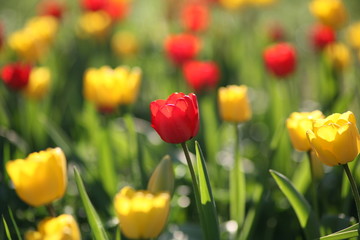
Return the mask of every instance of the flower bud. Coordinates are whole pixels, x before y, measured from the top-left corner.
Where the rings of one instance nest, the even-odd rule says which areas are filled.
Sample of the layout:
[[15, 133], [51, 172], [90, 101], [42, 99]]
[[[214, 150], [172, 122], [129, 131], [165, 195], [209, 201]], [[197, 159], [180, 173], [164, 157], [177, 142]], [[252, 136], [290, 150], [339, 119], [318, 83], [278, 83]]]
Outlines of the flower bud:
[[286, 77], [294, 72], [296, 65], [296, 53], [295, 48], [291, 45], [287, 43], [279, 43], [265, 49], [263, 56], [266, 67], [268, 71], [272, 74], [277, 77], [282, 78]]
[[310, 10], [315, 17], [322, 23], [335, 29], [337, 29], [344, 25], [347, 20], [347, 13], [342, 0], [313, 0], [310, 4]]
[[148, 184], [147, 190], [155, 194], [161, 192], [167, 192], [171, 194], [172, 196], [174, 189], [174, 171], [171, 159], [169, 155], [166, 155], [157, 166], [150, 178]]
[[345, 45], [341, 43], [335, 43], [328, 45], [325, 49], [325, 56], [333, 67], [338, 70], [343, 70], [347, 68], [350, 65], [351, 61], [351, 56], [349, 48]]
[[30, 98], [33, 99], [41, 99], [48, 92], [51, 79], [51, 74], [49, 69], [45, 67], [36, 67], [38, 68], [33, 68], [30, 73], [29, 80], [28, 84], [27, 85], [24, 90], [25, 95]]
[[193, 59], [198, 53], [200, 48], [200, 41], [196, 36], [189, 34], [181, 34], [177, 35], [173, 35], [168, 37], [165, 42], [165, 49], [168, 56], [174, 63], [180, 65], [184, 63], [189, 60]]

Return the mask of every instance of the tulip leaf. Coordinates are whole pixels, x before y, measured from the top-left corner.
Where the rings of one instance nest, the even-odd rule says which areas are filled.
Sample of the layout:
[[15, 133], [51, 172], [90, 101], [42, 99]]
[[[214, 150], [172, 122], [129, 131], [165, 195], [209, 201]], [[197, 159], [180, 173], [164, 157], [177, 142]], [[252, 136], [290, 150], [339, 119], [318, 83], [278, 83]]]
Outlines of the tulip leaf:
[[316, 219], [313, 214], [311, 207], [303, 195], [300, 194], [287, 177], [278, 172], [274, 170], [269, 170], [272, 176], [280, 189], [286, 197], [290, 203], [298, 218], [300, 225], [304, 231], [307, 239], [313, 239], [319, 237], [319, 230], [318, 223]]
[[74, 168], [74, 172], [76, 184], [83, 204], [86, 214], [88, 218], [91, 229], [95, 240], [108, 240], [108, 237], [106, 233], [98, 215], [89, 198], [86, 191], [82, 180], [80, 174], [76, 168]]
[[12, 240], [10, 232], [6, 221], [3, 215], [2, 218], [6, 234], [7, 238], [10, 240]]
[[18, 240], [22, 240], [22, 238], [17, 224], [14, 218], [12, 211], [10, 207], [8, 207], [8, 210], [11, 221], [15, 229], [17, 236]]
[[201, 213], [203, 220], [201, 224], [203, 229], [204, 239], [214, 239], [212, 240], [220, 239], [219, 225], [218, 220], [215, 202], [213, 197], [210, 183], [207, 170], [205, 161], [201, 150], [198, 142], [195, 142], [196, 153], [197, 167], [198, 182], [199, 186], [200, 198], [200, 209]]
[[349, 231], [341, 232], [328, 235], [320, 238], [320, 240], [335, 240], [348, 239], [353, 237], [357, 237], [358, 235], [358, 230], [351, 230]]

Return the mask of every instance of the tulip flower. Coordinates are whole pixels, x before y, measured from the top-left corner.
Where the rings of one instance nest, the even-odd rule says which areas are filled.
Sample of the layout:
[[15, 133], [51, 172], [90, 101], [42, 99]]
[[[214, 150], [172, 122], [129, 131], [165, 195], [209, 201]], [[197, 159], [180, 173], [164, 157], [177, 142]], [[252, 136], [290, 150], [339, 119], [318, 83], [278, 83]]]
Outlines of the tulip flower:
[[65, 6], [61, 3], [59, 1], [53, 0], [43, 0], [45, 1], [41, 1], [38, 6], [38, 11], [39, 15], [44, 16], [51, 16], [57, 18], [57, 19], [61, 19], [63, 15], [64, 9], [65, 11]]
[[12, 89], [16, 90], [20, 90], [25, 88], [27, 85], [29, 81], [29, 77], [31, 70], [31, 65], [18, 62], [15, 63], [9, 64], [8, 64], [3, 67], [1, 71], [1, 77], [5, 84], [7, 86]]
[[115, 53], [120, 57], [128, 57], [133, 56], [138, 52], [139, 46], [138, 40], [134, 34], [130, 32], [124, 31], [120, 31], [122, 32], [117, 32], [112, 38], [112, 48]]
[[141, 81], [141, 69], [136, 67], [130, 70], [129, 68], [123, 66], [112, 69], [109, 67], [105, 66], [98, 69], [92, 68], [87, 70], [84, 76], [84, 94], [85, 98], [96, 105], [99, 110], [106, 112], [112, 111], [116, 107], [121, 104], [132, 104], [136, 100]]
[[59, 148], [49, 148], [48, 150], [32, 153], [25, 158], [7, 162], [6, 167], [7, 172], [14, 185], [16, 193], [25, 202], [33, 206], [39, 206], [48, 204], [64, 195], [67, 183], [66, 160], [63, 151]]
[[114, 200], [115, 211], [119, 219], [121, 231], [127, 238], [136, 239], [156, 238], [161, 232], [165, 225], [168, 216], [170, 205], [170, 193], [165, 192], [154, 194], [147, 191], [136, 191], [129, 187], [124, 187], [116, 196]]
[[310, 10], [315, 17], [323, 24], [333, 28], [333, 29], [337, 29], [344, 25], [347, 20], [347, 13], [342, 0], [313, 0], [310, 4]]
[[316, 154], [320, 161], [327, 165], [332, 166], [343, 164], [345, 164], [355, 159], [359, 152], [358, 143], [359, 139], [359, 135], [354, 114], [349, 111], [342, 114], [336, 113], [331, 115], [324, 119], [319, 119], [313, 122], [313, 130], [307, 130], [307, 136], [313, 150], [315, 150]]
[[317, 119], [321, 119], [325, 117], [324, 116], [321, 111], [316, 110], [318, 111], [308, 112], [293, 112], [288, 119], [287, 118], [286, 124], [290, 137], [292, 143], [295, 149], [299, 151], [308, 151], [312, 148], [311, 147], [306, 134], [307, 130], [312, 130], [313, 121]]
[[282, 78], [286, 77], [294, 72], [296, 65], [296, 53], [295, 48], [291, 45], [287, 43], [278, 43], [267, 48], [264, 52], [263, 56], [266, 67], [269, 72], [277, 77]]
[[8, 40], [10, 48], [16, 52], [19, 56], [28, 61], [35, 61], [40, 59], [47, 51], [53, 41], [58, 28], [58, 20], [51, 16], [39, 16], [29, 20], [26, 24], [24, 28], [19, 30], [15, 32], [10, 35]]
[[200, 42], [198, 38], [193, 35], [189, 34], [180, 34], [178, 35], [173, 35], [168, 37], [165, 42], [165, 49], [168, 56], [175, 64], [179, 64], [180, 65], [189, 60], [193, 59], [197, 54], [200, 48]]
[[325, 25], [319, 24], [318, 24], [314, 26], [311, 32], [311, 40], [312, 44], [316, 50], [322, 50], [327, 46], [330, 44], [335, 42], [336, 40], [336, 34], [334, 30], [332, 28]]
[[25, 88], [24, 87], [24, 92], [27, 97], [34, 99], [41, 99], [48, 92], [51, 79], [51, 74], [49, 69], [45, 67], [36, 67], [38, 68], [33, 68], [30, 73], [29, 80], [29, 81]]
[[225, 8], [231, 10], [235, 10], [240, 8], [246, 5], [247, 4], [247, 0], [219, 0], [219, 3]]
[[129, 4], [129, 0], [109, 0], [103, 10], [110, 16], [113, 21], [118, 21], [123, 19], [128, 15], [130, 8]]
[[81, 4], [84, 9], [90, 11], [96, 11], [103, 10], [106, 5], [108, 1], [109, 0], [81, 0]]
[[325, 56], [329, 61], [334, 68], [338, 70], [343, 70], [350, 65], [351, 60], [351, 56], [349, 48], [345, 45], [341, 43], [335, 43], [328, 45], [325, 49]]
[[151, 102], [150, 106], [151, 114], [151, 125], [165, 142], [177, 144], [182, 143], [193, 138], [198, 133], [199, 127], [199, 115], [197, 98], [195, 94], [191, 93], [187, 95], [183, 93], [174, 93], [169, 96], [167, 100], [158, 100]]
[[111, 19], [109, 15], [104, 11], [98, 11], [94, 12], [87, 12], [82, 15], [78, 21], [79, 31], [80, 36], [90, 37], [94, 37], [98, 39], [103, 39], [107, 34], [110, 28], [111, 24]]
[[233, 85], [228, 86], [219, 88], [218, 93], [218, 102], [220, 113], [221, 118], [225, 121], [234, 122], [236, 123], [248, 121], [251, 117], [252, 113], [247, 94], [247, 87], [244, 85], [239, 86]]
[[360, 21], [359, 21], [350, 25], [347, 30], [347, 39], [350, 45], [355, 48], [358, 49], [360, 49]]
[[186, 62], [183, 66], [183, 73], [187, 82], [195, 92], [199, 92], [206, 89], [210, 89], [215, 88], [219, 80], [219, 75], [220, 75], [218, 66], [214, 62], [196, 61], [188, 61], [190, 62]]
[[26, 232], [25, 236], [25, 240], [34, 240], [51, 239], [58, 240], [62, 239], [71, 240], [80, 240], [81, 236], [78, 225], [73, 216], [67, 214], [63, 214], [57, 217], [47, 218], [41, 221], [38, 225], [37, 231], [30, 231]]
[[187, 31], [191, 31], [195, 32], [204, 30], [208, 27], [210, 15], [209, 14], [209, 10], [205, 4], [193, 3], [187, 3], [183, 8], [181, 14], [181, 18], [182, 24], [185, 28]]

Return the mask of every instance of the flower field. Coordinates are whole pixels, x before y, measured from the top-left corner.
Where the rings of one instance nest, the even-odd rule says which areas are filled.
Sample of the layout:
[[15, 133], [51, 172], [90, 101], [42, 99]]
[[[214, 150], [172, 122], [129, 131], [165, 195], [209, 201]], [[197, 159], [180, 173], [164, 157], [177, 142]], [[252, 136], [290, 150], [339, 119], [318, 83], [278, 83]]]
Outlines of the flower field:
[[0, 239], [48, 240], [111, 239], [208, 240], [285, 239], [358, 239], [360, 214], [360, 166], [357, 159], [360, 151], [360, 137], [357, 125], [360, 117], [360, 2], [353, 0], [78, 0], [27, 0], [23, 1], [2, 1], [0, 8]]

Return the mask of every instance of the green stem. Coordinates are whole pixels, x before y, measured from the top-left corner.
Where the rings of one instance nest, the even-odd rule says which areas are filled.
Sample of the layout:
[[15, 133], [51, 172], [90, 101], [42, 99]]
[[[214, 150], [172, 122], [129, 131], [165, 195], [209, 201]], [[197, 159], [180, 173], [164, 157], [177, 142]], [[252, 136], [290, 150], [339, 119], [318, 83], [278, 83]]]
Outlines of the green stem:
[[46, 208], [48, 212], [51, 217], [56, 217], [56, 214], [54, 206], [53, 207], [52, 203], [50, 203], [46, 205]]
[[357, 211], [358, 219], [359, 222], [360, 220], [360, 198], [357, 186], [354, 178], [349, 168], [347, 163], [342, 165], [345, 171], [350, 183], [351, 187], [351, 188], [355, 202]]
[[[186, 142], [182, 142], [184, 143], [181, 143], [181, 147], [183, 148], [185, 155], [186, 160], [189, 167], [191, 177], [195, 193], [195, 195], [196, 201], [200, 201], [200, 193], [197, 180], [196, 177], [194, 168], [192, 164], [189, 152], [189, 150], [186, 145]], [[199, 211], [200, 213], [200, 209], [198, 209]]]
[[319, 211], [317, 195], [316, 190], [316, 180], [313, 165], [312, 160], [313, 162], [311, 155], [311, 150], [310, 150], [306, 152], [308, 153], [307, 154], [309, 162], [311, 175], [311, 190], [312, 204], [316, 218], [318, 219], [319, 215]]

